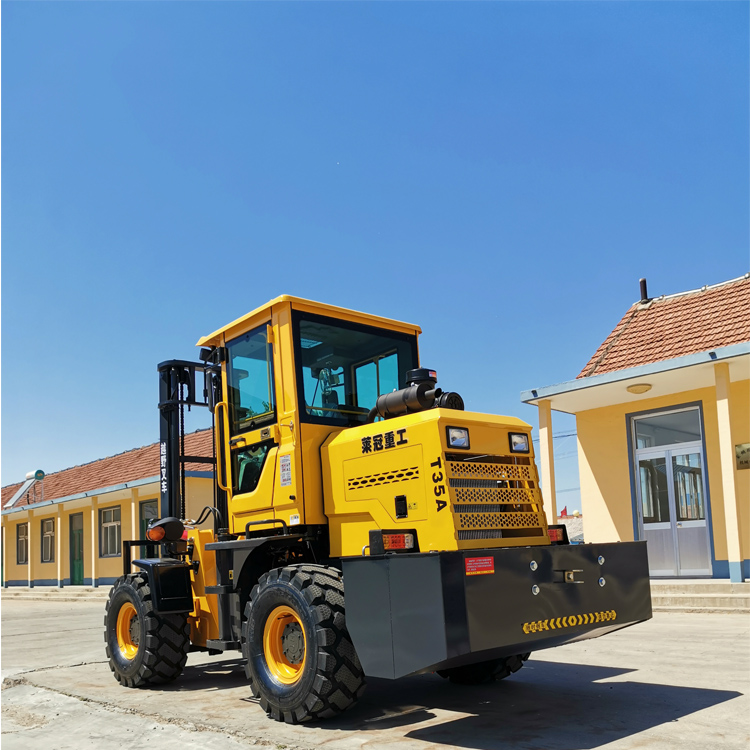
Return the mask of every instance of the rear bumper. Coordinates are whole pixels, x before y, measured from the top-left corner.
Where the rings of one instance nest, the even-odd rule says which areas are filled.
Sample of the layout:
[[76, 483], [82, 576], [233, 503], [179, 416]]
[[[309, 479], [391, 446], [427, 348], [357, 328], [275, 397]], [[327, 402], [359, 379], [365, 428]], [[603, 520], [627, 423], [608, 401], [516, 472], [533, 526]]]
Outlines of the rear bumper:
[[[652, 617], [646, 542], [621, 543], [512, 548], [346, 558], [342, 560], [345, 585], [347, 627], [367, 676], [393, 678], [471, 663], [497, 657], [525, 653], [598, 636]], [[565, 572], [573, 571], [574, 583], [565, 582]]]

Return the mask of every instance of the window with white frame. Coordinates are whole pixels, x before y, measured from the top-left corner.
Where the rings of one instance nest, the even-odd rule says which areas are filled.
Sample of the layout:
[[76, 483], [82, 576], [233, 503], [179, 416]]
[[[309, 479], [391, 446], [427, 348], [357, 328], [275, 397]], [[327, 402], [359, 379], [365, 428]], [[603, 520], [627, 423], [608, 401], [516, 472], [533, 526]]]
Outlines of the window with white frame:
[[28, 564], [28, 523], [22, 523], [17, 525], [17, 565]]
[[113, 556], [117, 556], [121, 554], [121, 521], [120, 506], [104, 509], [100, 510], [100, 557]]
[[55, 540], [54, 519], [44, 519], [41, 523], [42, 542], [41, 549], [41, 561], [45, 563], [54, 561], [54, 542]]

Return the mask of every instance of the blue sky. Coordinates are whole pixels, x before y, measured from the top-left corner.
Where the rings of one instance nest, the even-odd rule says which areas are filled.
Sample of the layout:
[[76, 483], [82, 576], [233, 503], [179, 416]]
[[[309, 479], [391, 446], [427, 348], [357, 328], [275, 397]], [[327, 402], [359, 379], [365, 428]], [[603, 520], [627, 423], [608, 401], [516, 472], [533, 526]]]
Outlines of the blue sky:
[[[156, 362], [173, 357], [194, 357], [197, 338], [284, 292], [422, 324], [422, 362], [438, 371], [441, 386], [461, 392], [471, 410], [518, 415], [536, 425], [536, 409], [520, 404], [520, 390], [573, 378], [638, 294], [638, 278], [646, 275], [652, 295], [681, 291], [739, 276], [748, 270], [748, 4], [732, 2], [606, 3], [2, 3], [2, 484], [18, 480], [35, 467], [50, 472], [157, 440]], [[568, 456], [558, 485], [576, 487], [575, 462]], [[572, 418], [556, 417], [555, 432], [574, 430]], [[575, 449], [570, 437], [559, 445], [563, 455]]]

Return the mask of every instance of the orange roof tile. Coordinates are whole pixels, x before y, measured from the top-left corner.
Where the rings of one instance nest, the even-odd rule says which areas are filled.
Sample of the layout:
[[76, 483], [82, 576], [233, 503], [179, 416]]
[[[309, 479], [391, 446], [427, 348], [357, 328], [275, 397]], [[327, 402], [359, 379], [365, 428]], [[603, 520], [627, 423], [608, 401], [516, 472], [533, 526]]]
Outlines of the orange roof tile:
[[644, 303], [638, 302], [630, 308], [577, 377], [581, 378], [652, 363], [750, 341], [750, 273], [741, 278], [698, 290], [657, 298]]
[[[44, 481], [44, 500], [46, 501], [159, 475], [159, 442], [153, 444], [46, 475]], [[210, 457], [212, 453], [212, 430], [202, 430], [185, 436], [185, 451], [188, 456], [197, 456]], [[11, 498], [23, 483], [16, 483], [2, 488], [0, 502], [2, 506]], [[19, 507], [41, 501], [41, 493], [37, 491], [35, 500], [33, 490], [19, 500], [14, 507]], [[186, 464], [186, 471], [204, 471], [211, 470], [210, 464]]]

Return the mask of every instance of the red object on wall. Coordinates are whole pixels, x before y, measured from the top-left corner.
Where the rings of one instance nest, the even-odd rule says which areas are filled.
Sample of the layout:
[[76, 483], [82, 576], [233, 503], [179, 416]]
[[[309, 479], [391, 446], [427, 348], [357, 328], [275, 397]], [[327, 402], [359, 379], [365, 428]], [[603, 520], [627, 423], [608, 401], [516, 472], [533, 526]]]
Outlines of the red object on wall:
[[560, 517], [566, 517], [568, 516], [567, 507], [568, 506], [565, 506], [560, 513]]

